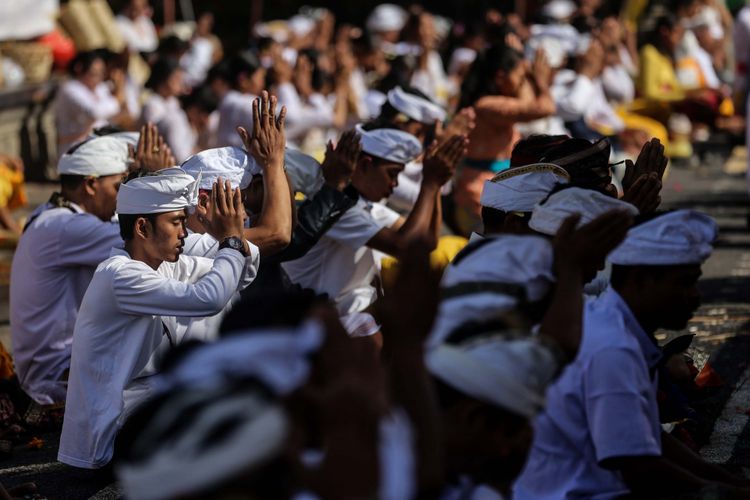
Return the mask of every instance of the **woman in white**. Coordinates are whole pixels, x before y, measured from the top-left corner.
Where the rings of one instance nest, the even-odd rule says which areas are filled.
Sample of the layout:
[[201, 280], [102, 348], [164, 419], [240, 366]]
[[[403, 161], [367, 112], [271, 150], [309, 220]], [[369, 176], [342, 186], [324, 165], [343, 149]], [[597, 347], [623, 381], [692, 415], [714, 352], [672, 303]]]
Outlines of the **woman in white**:
[[141, 117], [141, 123], [151, 122], [156, 125], [170, 147], [178, 164], [181, 163], [194, 153], [197, 141], [197, 135], [191, 126], [186, 113], [182, 108], [178, 97], [184, 93], [184, 86], [183, 81], [184, 73], [176, 60], [165, 58], [156, 61], [151, 70], [151, 75], [145, 86], [152, 91], [143, 107]]
[[116, 84], [113, 92], [105, 82], [106, 74], [105, 62], [100, 54], [92, 51], [79, 53], [70, 63], [69, 71], [72, 78], [60, 87], [54, 104], [58, 151], [58, 158], [72, 146], [89, 136], [93, 129], [104, 125], [114, 120], [124, 107], [125, 99], [124, 86]]

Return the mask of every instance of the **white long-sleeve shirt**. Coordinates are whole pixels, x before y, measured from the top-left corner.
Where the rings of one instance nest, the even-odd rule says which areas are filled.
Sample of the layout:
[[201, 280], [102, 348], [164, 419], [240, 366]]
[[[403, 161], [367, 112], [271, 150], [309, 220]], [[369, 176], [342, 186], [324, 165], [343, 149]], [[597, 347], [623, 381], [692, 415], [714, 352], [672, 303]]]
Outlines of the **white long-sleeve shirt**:
[[251, 283], [256, 275], [259, 262], [259, 250], [251, 244], [251, 252], [246, 258], [232, 248], [219, 250], [214, 260], [182, 255], [176, 263], [163, 263], [156, 271], [141, 261], [134, 260], [123, 250], [113, 249], [111, 256], [98, 267], [82, 302], [75, 328], [65, 415], [57, 460], [70, 465], [85, 468], [99, 468], [111, 461], [116, 433], [124, 418], [136, 405], [148, 397], [150, 389], [150, 378], [158, 361], [154, 358], [163, 342], [169, 342], [162, 316], [210, 316], [220, 312], [234, 294]]
[[36, 209], [31, 217], [36, 217], [22, 235], [13, 258], [10, 287], [10, 323], [15, 366], [22, 388], [40, 405], [65, 402], [67, 384], [60, 378], [69, 367], [74, 326], [81, 301], [97, 266], [109, 256], [112, 247], [123, 247], [118, 224], [102, 221], [95, 216], [85, 212], [77, 205], [71, 203], [71, 208], [54, 208], [48, 203]]

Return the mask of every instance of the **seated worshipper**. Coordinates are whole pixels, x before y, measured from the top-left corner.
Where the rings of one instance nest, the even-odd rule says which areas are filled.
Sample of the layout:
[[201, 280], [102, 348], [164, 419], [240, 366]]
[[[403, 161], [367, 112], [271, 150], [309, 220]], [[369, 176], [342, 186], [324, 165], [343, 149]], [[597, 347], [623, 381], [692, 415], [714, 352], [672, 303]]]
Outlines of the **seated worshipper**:
[[341, 217], [309, 252], [299, 259], [281, 264], [293, 282], [327, 295], [336, 303], [345, 326], [352, 336], [368, 336], [377, 333], [378, 328], [373, 318], [365, 311], [377, 299], [377, 289], [372, 283], [377, 276], [379, 269], [375, 251], [397, 256], [413, 237], [420, 236], [428, 238], [433, 249], [437, 243], [441, 222], [440, 187], [452, 177], [455, 164], [464, 153], [466, 138], [462, 136], [456, 136], [428, 150], [424, 163], [424, 177], [419, 198], [410, 215], [404, 220], [395, 212], [376, 202], [390, 195], [398, 182], [398, 176], [406, 164], [421, 154], [422, 148], [418, 138], [396, 129], [377, 129], [361, 132], [362, 151], [352, 178], [352, 185], [360, 195], [359, 201]]
[[56, 404], [65, 402], [66, 389], [74, 324], [81, 300], [98, 264], [107, 258], [112, 248], [123, 246], [117, 224], [113, 223], [118, 187], [131, 164], [126, 143], [111, 137], [101, 137], [88, 140], [62, 156], [58, 163], [61, 189], [31, 214], [19, 241], [12, 263], [10, 287], [10, 321], [14, 361], [21, 386], [38, 404]]
[[532, 442], [532, 420], [544, 406], [544, 395], [548, 386], [558, 375], [564, 364], [564, 357], [554, 342], [541, 337], [533, 337], [509, 320], [459, 330], [442, 343], [426, 352], [425, 363], [432, 376], [440, 412], [446, 471], [446, 486], [439, 498], [447, 500], [510, 498], [511, 485], [522, 469]]
[[[481, 212], [484, 229], [483, 236], [504, 233], [521, 234], [529, 232], [528, 227], [528, 222], [535, 205], [545, 199], [556, 185], [569, 183], [570, 175], [561, 167], [548, 163], [536, 163], [528, 165], [513, 167], [496, 175], [490, 180], [485, 182], [480, 201], [482, 208]], [[472, 241], [481, 237], [478, 233], [472, 233]]]
[[555, 113], [555, 105], [550, 92], [551, 71], [544, 56], [536, 57], [532, 68], [528, 67], [520, 53], [504, 44], [496, 44], [478, 55], [462, 85], [460, 107], [472, 106], [476, 112], [476, 126], [471, 132], [467, 157], [457, 171], [453, 194], [456, 206], [455, 225], [461, 234], [468, 235], [479, 227], [481, 207], [479, 201], [484, 181], [490, 179], [497, 173], [510, 167], [511, 150], [520, 137], [516, 124], [535, 120]]
[[696, 492], [709, 485], [726, 488], [731, 496], [744, 481], [732, 476], [716, 465], [708, 464], [661, 429], [656, 398], [658, 382], [657, 368], [662, 354], [653, 335], [657, 329], [682, 330], [701, 302], [697, 286], [702, 264], [710, 254], [717, 234], [717, 225], [711, 218], [689, 209], [658, 215], [632, 228], [624, 242], [608, 257], [613, 265], [611, 285], [600, 297], [586, 304], [583, 339], [577, 358], [547, 392], [547, 407], [534, 423], [535, 437], [528, 463], [512, 490], [516, 499], [600, 498], [670, 496]]
[[121, 87], [112, 92], [106, 82], [106, 67], [103, 55], [98, 51], [80, 52], [69, 64], [69, 71], [71, 78], [62, 84], [56, 94], [54, 104], [58, 157], [66, 152], [71, 147], [84, 139], [96, 128], [104, 125], [113, 120], [125, 106], [125, 97]]
[[253, 124], [253, 118], [251, 112], [251, 106], [254, 99], [259, 96], [265, 87], [266, 75], [266, 69], [262, 66], [254, 52], [245, 51], [228, 60], [220, 62], [209, 71], [206, 82], [214, 92], [218, 99], [219, 103], [218, 109], [219, 119], [217, 134], [217, 146], [243, 146], [242, 140], [236, 135], [236, 127], [241, 126], [251, 132]]
[[[377, 118], [363, 125], [363, 130], [371, 130], [379, 128], [394, 128], [412, 134], [425, 146], [429, 145], [434, 138], [436, 123], [445, 121], [446, 113], [440, 106], [434, 103], [421, 92], [412, 88], [403, 89], [397, 86], [390, 90]], [[393, 193], [388, 199], [389, 205], [407, 212], [412, 208], [419, 194], [422, 174], [422, 164], [418, 160], [407, 164], [404, 170], [399, 176], [399, 182]]]
[[65, 414], [58, 456], [59, 461], [77, 467], [95, 469], [107, 465], [112, 458], [115, 437], [124, 419], [133, 408], [149, 396], [162, 344], [172, 346], [175, 340], [162, 316], [211, 316], [222, 310], [234, 294], [249, 284], [256, 275], [259, 259], [258, 249], [242, 238], [244, 212], [239, 190], [232, 190], [220, 180], [212, 190], [212, 222], [223, 230], [216, 232], [222, 242], [214, 260], [180, 255], [186, 235], [186, 210], [197, 203], [198, 181], [178, 168], [168, 168], [152, 174], [134, 178], [121, 185], [116, 199], [121, 234], [126, 249], [113, 249], [110, 257], [99, 266], [82, 301], [75, 327]]
[[167, 58], [156, 60], [152, 67], [150, 76], [145, 86], [153, 91], [143, 106], [141, 120], [144, 123], [148, 122], [155, 123], [167, 141], [178, 163], [183, 161], [195, 152], [198, 137], [181, 105], [179, 98], [184, 94], [183, 71], [180, 67], [178, 62]]
[[[632, 204], [622, 200], [618, 200], [597, 191], [568, 185], [558, 187], [543, 201], [536, 206], [528, 222], [528, 229], [536, 233], [553, 237], [558, 231], [565, 218], [572, 214], [581, 213], [584, 222], [592, 214], [596, 214], [608, 210], [620, 210], [627, 213], [632, 217], [639, 216], [639, 209]], [[585, 294], [590, 295], [599, 295], [609, 284], [610, 267], [605, 254], [601, 259], [589, 262], [591, 272], [585, 276]]]
[[[605, 258], [623, 238], [637, 210], [627, 204], [592, 191], [584, 191], [583, 197], [595, 196], [591, 203], [583, 203], [564, 195], [557, 196], [563, 200], [557, 205], [559, 212], [550, 217], [549, 231], [538, 234], [530, 224], [525, 234], [491, 234], [475, 241], [463, 249], [446, 269], [441, 282], [442, 299], [430, 338], [431, 346], [449, 336], [454, 329], [468, 322], [486, 322], [509, 310], [519, 309], [532, 324], [541, 323], [540, 332], [555, 340], [573, 356], [577, 350], [580, 332], [576, 333], [576, 326], [581, 322], [564, 314], [583, 308], [583, 286], [594, 277], [599, 269], [604, 267]], [[551, 241], [542, 236], [555, 235]]]

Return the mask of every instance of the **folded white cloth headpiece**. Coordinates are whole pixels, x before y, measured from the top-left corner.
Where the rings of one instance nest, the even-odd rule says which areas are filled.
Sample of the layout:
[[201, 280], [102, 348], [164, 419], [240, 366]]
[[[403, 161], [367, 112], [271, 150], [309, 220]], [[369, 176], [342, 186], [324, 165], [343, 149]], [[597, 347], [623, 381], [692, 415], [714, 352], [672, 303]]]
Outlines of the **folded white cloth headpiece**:
[[202, 346], [186, 354], [172, 369], [157, 376], [154, 382], [155, 392], [162, 393], [180, 387], [219, 387], [229, 379], [251, 377], [259, 379], [280, 395], [286, 395], [301, 386], [307, 381], [311, 369], [308, 356], [319, 349], [324, 339], [323, 329], [319, 322], [310, 320], [295, 328], [273, 328], [243, 332], [236, 332], [220, 341]]
[[258, 469], [282, 453], [289, 433], [290, 425], [288, 418], [279, 404], [263, 396], [257, 388], [238, 388], [231, 391], [221, 388], [211, 390], [186, 388], [172, 394], [158, 405], [130, 445], [138, 452], [120, 462], [114, 467], [127, 497], [148, 500], [174, 498], [194, 493], [241, 473]]
[[438, 105], [423, 97], [405, 92], [401, 87], [397, 86], [390, 90], [387, 94], [387, 100], [394, 108], [405, 115], [409, 118], [424, 124], [432, 125], [439, 121], [445, 120], [445, 111]]
[[138, 143], [140, 139], [140, 132], [135, 132], [126, 131], [122, 132], [117, 132], [107, 135], [107, 137], [111, 137], [125, 142], [127, 144], [131, 145], [134, 149], [137, 148]]
[[631, 204], [592, 190], [575, 187], [569, 187], [550, 195], [548, 199], [537, 205], [534, 209], [529, 224], [529, 228], [546, 235], [555, 235], [565, 219], [574, 214], [581, 214], [577, 227], [581, 227], [603, 214], [612, 210], [619, 210], [627, 212], [636, 217], [639, 213], [637, 208]]
[[713, 243], [718, 235], [718, 226], [712, 218], [700, 212], [692, 210], [679, 210], [660, 215], [630, 229], [623, 243], [610, 254], [608, 260], [614, 265], [676, 265], [701, 264], [709, 257], [713, 249]]
[[499, 333], [494, 335], [478, 337], [458, 344], [444, 343], [428, 350], [425, 357], [427, 367], [431, 374], [458, 391], [476, 399], [529, 419], [535, 417], [544, 407], [546, 389], [559, 373], [560, 363], [554, 352], [535, 337], [507, 337]]
[[519, 167], [514, 167], [499, 173], [490, 180], [485, 182], [480, 201], [481, 205], [506, 212], [532, 212], [535, 205], [544, 199], [557, 184], [567, 184], [570, 178], [568, 173], [561, 167], [547, 163], [538, 163]]
[[419, 140], [411, 134], [395, 129], [384, 128], [366, 131], [359, 125], [355, 128], [361, 137], [362, 152], [382, 159], [396, 163], [405, 164], [415, 160], [422, 152], [422, 146]]
[[541, 13], [545, 16], [558, 21], [565, 20], [575, 13], [577, 6], [572, 0], [550, 0], [542, 9]]
[[395, 31], [400, 31], [405, 24], [408, 16], [405, 10], [400, 6], [388, 3], [378, 5], [368, 17], [366, 23], [366, 28], [372, 33]]
[[132, 179], [120, 186], [117, 197], [117, 214], [146, 214], [170, 212], [195, 207], [198, 201], [199, 186], [201, 181], [200, 172], [197, 179], [187, 173], [179, 167], [171, 167], [149, 175]]
[[196, 178], [202, 173], [199, 189], [211, 190], [214, 183], [220, 177], [231, 182], [232, 188], [245, 189], [251, 182], [253, 175], [261, 173], [260, 167], [242, 148], [230, 146], [205, 150], [195, 154], [182, 163], [181, 168], [186, 172]]
[[487, 322], [516, 307], [523, 302], [537, 302], [546, 296], [555, 280], [552, 268], [554, 258], [552, 245], [546, 238], [536, 235], [516, 235], [508, 234], [479, 240], [465, 248], [445, 270], [440, 286], [443, 295], [428, 343], [433, 346], [442, 341], [459, 326], [468, 322]]
[[103, 136], [90, 139], [76, 147], [72, 153], [66, 153], [61, 156], [57, 166], [58, 174], [65, 175], [75, 175], [99, 177], [126, 173], [131, 163], [126, 142], [109, 136]]

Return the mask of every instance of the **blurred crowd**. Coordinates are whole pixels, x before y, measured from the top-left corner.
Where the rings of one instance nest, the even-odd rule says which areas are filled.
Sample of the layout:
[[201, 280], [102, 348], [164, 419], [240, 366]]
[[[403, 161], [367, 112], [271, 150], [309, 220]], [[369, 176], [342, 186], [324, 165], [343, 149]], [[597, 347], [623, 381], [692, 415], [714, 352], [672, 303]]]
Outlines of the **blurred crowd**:
[[[750, 482], [700, 458], [706, 423], [695, 405], [709, 390], [686, 354], [691, 335], [660, 347], [655, 332], [683, 329], [700, 304], [697, 282], [719, 232], [715, 221], [696, 210], [661, 211], [661, 184], [670, 169], [695, 161], [700, 144], [721, 138], [732, 145], [743, 141], [750, 55], [750, 6], [733, 15], [721, 0], [626, 1], [616, 14], [598, 0], [550, 0], [526, 17], [489, 8], [462, 20], [440, 17], [424, 6], [377, 5], [361, 27], [340, 22], [329, 9], [304, 7], [292, 18], [257, 23], [247, 46], [235, 53], [225, 52], [208, 10], [194, 22], [155, 27], [149, 0], [129, 0], [115, 22], [128, 48], [122, 53], [96, 49], [72, 54], [54, 102], [60, 188], [25, 221], [13, 262], [9, 303], [17, 390], [0, 396], [19, 416], [16, 425], [62, 430], [57, 460], [91, 472], [91, 481], [119, 481], [129, 498], [422, 498], [490, 500], [504, 498], [750, 498]], [[13, 229], [13, 219], [0, 211], [0, 222]]]

